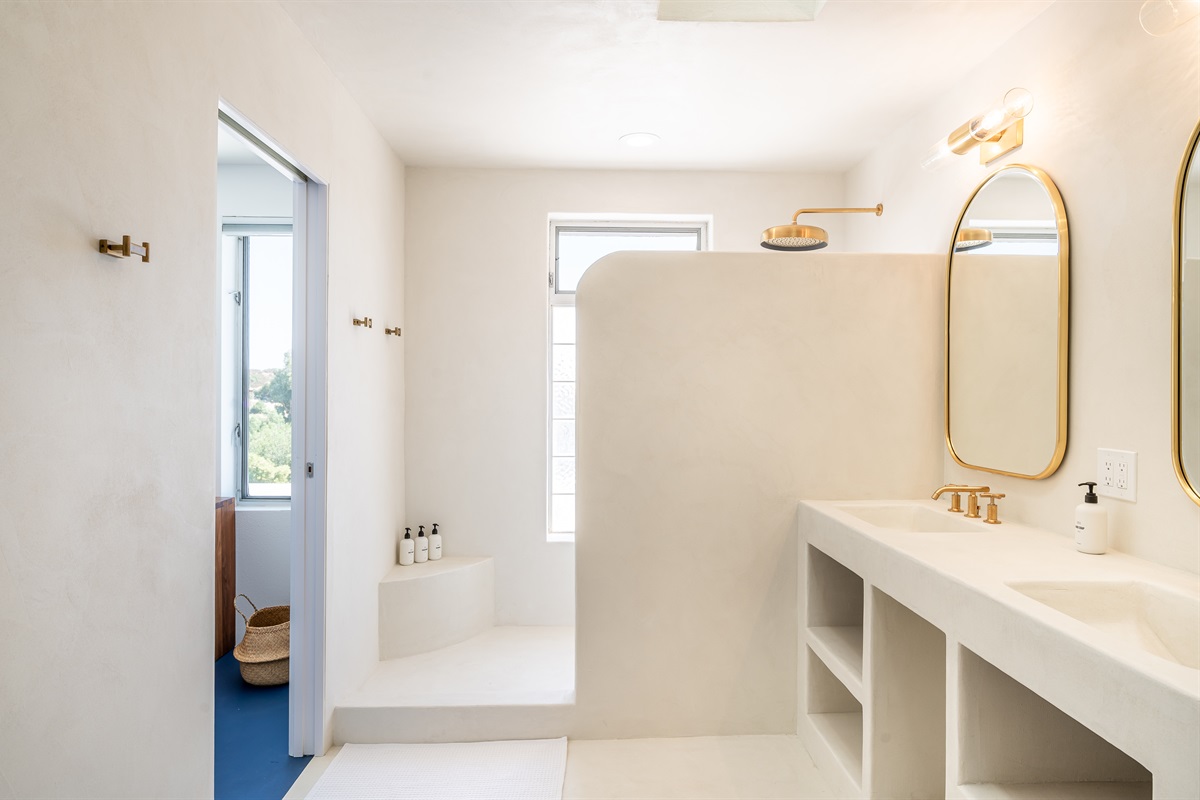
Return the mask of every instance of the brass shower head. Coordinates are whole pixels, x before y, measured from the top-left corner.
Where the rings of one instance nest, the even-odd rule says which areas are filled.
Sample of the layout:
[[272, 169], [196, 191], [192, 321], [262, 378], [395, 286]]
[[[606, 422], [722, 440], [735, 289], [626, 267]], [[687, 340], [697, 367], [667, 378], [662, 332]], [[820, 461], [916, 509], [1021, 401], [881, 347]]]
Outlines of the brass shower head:
[[809, 251], [823, 248], [828, 245], [828, 234], [824, 229], [814, 226], [799, 225], [795, 222], [801, 214], [810, 213], [874, 213], [877, 217], [883, 214], [883, 204], [870, 208], [834, 208], [800, 209], [793, 214], [792, 224], [777, 226], [764, 230], [761, 246], [767, 249], [782, 251]]

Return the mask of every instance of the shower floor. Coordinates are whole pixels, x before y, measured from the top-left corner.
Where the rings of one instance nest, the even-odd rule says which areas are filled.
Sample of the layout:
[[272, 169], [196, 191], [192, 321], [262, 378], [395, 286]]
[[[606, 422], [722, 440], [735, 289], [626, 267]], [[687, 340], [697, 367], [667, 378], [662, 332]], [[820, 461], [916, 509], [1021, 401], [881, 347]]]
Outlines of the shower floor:
[[500, 626], [443, 649], [381, 662], [360, 688], [338, 704], [334, 716], [334, 742], [444, 742], [526, 738], [550, 738], [566, 734], [574, 709], [574, 628]]
[[359, 691], [347, 698], [345, 705], [432, 706], [569, 703], [574, 701], [574, 627], [501, 626], [492, 628], [463, 642], [431, 652], [381, 662]]

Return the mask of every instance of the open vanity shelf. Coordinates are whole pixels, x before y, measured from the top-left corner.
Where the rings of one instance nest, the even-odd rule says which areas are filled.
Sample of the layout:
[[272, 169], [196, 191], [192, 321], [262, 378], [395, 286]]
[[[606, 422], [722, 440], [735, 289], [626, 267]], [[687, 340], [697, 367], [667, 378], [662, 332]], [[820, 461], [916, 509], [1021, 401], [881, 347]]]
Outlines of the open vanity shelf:
[[[1190, 754], [1200, 751], [1193, 717], [1200, 718], [1200, 706], [1193, 697], [1165, 694], [1153, 684], [1145, 698], [1136, 694], [1119, 666], [1113, 669], [1006, 610], [991, 594], [952, 572], [970, 541], [944, 539], [945, 562], [938, 562], [933, 538], [925, 538], [905, 553], [888, 534], [877, 538], [831, 524], [820, 503], [803, 504], [798, 519], [800, 542], [799, 732], [814, 760], [840, 796], [873, 798], [940, 797], [976, 800], [1083, 798], [1122, 800], [1200, 796], [1200, 766]], [[983, 547], [1008, 547], [1015, 538], [985, 540], [987, 531], [973, 541]], [[1005, 529], [1007, 537], [1027, 536], [1014, 525]], [[990, 570], [1000, 556], [982, 554]], [[1057, 559], [1052, 548], [1039, 564]], [[1112, 556], [1106, 568], [1119, 565]]]

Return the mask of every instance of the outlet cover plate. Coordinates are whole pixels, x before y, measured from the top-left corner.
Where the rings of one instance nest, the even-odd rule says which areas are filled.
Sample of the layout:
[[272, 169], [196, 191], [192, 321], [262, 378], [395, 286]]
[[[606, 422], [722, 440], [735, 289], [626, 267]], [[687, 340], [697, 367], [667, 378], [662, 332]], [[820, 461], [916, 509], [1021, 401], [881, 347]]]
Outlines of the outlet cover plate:
[[1136, 502], [1137, 470], [1137, 452], [1100, 448], [1098, 452], [1096, 493], [1101, 496]]

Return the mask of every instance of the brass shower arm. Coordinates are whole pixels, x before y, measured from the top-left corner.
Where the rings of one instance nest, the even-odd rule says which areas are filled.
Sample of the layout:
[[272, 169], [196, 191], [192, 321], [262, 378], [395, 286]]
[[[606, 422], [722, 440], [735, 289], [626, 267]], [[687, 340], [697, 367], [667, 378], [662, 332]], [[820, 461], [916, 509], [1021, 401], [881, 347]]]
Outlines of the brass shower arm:
[[881, 216], [883, 212], [883, 206], [881, 202], [878, 206], [867, 208], [825, 208], [803, 209], [796, 211], [792, 218], [792, 222], [795, 224], [799, 216], [806, 213], [873, 213], [877, 216]]

